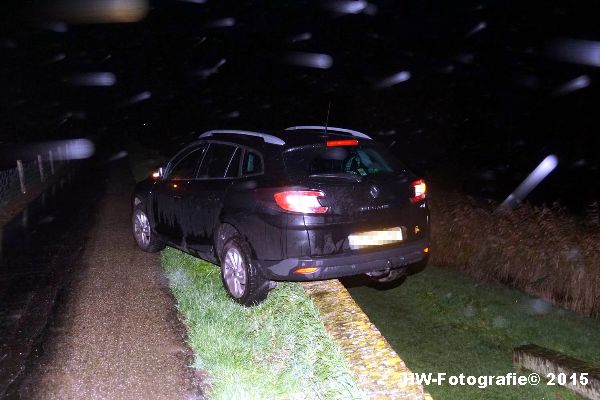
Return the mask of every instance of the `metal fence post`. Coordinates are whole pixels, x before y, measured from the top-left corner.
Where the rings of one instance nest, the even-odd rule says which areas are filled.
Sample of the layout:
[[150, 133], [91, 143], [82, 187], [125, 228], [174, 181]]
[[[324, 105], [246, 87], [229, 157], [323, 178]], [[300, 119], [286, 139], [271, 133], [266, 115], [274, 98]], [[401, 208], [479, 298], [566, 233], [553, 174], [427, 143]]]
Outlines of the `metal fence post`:
[[20, 184], [21, 191], [24, 195], [26, 192], [26, 190], [24, 172], [22, 162], [21, 160], [17, 160], [17, 167]]
[[29, 209], [27, 207], [23, 210], [22, 215], [21, 222], [23, 227], [26, 228], [28, 227], [28, 222], [29, 220], [28, 215], [28, 211]]
[[37, 161], [39, 169], [40, 177], [41, 182], [44, 182], [45, 180], [43, 164], [42, 156], [39, 153], [37, 156]]
[[49, 150], [49, 158], [51, 173], [53, 175], [55, 174], [54, 161], [52, 150]]

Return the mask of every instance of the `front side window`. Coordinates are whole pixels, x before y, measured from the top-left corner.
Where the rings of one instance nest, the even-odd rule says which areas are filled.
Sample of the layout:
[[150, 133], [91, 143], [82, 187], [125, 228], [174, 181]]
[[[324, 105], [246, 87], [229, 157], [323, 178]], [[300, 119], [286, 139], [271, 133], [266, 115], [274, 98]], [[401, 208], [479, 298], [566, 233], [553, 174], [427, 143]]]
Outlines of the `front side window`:
[[193, 178], [199, 163], [201, 161], [205, 146], [200, 147], [196, 148], [187, 153], [181, 155], [179, 159], [174, 159], [174, 164], [169, 174], [169, 179], [174, 180], [185, 180]]
[[236, 151], [236, 147], [229, 145], [218, 143], [211, 143], [209, 147], [206, 155], [203, 160], [198, 173], [198, 178], [224, 178], [230, 163], [232, 157]]

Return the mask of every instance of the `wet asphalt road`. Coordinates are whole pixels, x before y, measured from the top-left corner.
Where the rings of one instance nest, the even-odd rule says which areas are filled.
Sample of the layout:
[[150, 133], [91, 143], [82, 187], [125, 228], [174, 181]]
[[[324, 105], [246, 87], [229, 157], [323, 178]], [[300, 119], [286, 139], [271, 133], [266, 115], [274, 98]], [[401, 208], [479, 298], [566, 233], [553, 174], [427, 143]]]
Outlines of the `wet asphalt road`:
[[134, 182], [126, 158], [104, 165], [108, 174], [105, 192], [94, 211], [96, 216], [84, 249], [81, 253], [73, 279], [41, 348], [41, 352], [14, 393], [24, 399], [80, 399], [84, 398], [105, 399], [202, 399], [199, 382], [189, 365], [192, 361], [192, 352], [185, 344], [185, 328], [179, 321], [167, 280], [160, 266], [159, 255], [146, 253], [138, 249], [131, 234], [131, 194]]
[[87, 239], [86, 233], [93, 222], [94, 208], [104, 191], [103, 169], [92, 169], [92, 161], [68, 165], [68, 173], [50, 187], [24, 210], [0, 229], [0, 396], [12, 397], [13, 388], [23, 375], [35, 354], [35, 350], [44, 337], [50, 321], [58, 306], [57, 302], [70, 281]]

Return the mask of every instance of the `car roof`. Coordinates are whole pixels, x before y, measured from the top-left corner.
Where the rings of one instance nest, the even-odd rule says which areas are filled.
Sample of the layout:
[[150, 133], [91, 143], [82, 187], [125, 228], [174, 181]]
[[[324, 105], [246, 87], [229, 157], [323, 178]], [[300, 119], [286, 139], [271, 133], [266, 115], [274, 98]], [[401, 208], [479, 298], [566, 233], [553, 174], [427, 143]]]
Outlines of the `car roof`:
[[295, 147], [323, 142], [328, 139], [353, 138], [361, 141], [366, 140], [371, 141], [370, 137], [364, 133], [343, 128], [328, 127], [326, 132], [325, 127], [317, 126], [295, 126], [286, 129], [269, 131], [219, 130], [213, 130], [205, 132], [198, 137], [201, 139], [209, 139], [229, 141], [253, 147], [259, 146], [260, 148], [264, 144], [268, 144], [276, 146], [282, 146], [285, 148]]

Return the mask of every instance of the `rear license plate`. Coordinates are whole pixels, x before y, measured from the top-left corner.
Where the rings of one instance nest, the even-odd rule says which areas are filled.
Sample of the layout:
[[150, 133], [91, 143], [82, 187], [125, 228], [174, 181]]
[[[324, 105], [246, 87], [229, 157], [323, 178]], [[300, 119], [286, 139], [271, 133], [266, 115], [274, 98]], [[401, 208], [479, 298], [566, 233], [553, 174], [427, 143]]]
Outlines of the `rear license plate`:
[[357, 249], [374, 246], [378, 246], [401, 242], [403, 239], [402, 229], [399, 227], [385, 229], [375, 230], [348, 235], [349, 242], [349, 246], [352, 250]]

